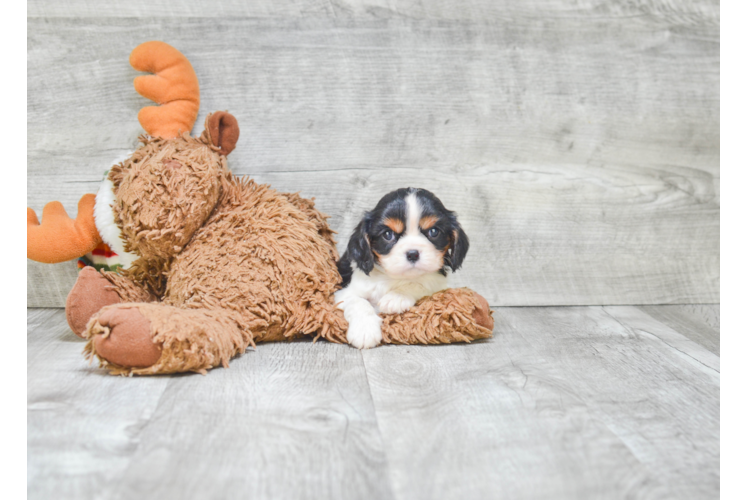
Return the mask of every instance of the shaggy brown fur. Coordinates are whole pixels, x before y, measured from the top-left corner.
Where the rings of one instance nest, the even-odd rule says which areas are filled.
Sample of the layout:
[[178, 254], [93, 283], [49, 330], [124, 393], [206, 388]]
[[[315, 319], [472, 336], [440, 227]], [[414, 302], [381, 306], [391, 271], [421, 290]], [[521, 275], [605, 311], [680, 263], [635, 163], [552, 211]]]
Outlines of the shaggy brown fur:
[[[168, 140], [142, 137], [143, 145], [128, 160], [110, 170], [117, 202], [113, 209], [127, 249], [141, 257], [122, 274], [103, 273], [122, 302], [106, 306], [91, 317], [83, 334], [89, 340], [84, 351], [90, 357], [96, 356], [113, 374], [149, 374], [194, 371], [203, 373], [212, 367], [223, 366], [256, 342], [289, 340], [309, 335], [335, 342], [346, 342], [347, 324], [341, 311], [334, 307], [333, 296], [340, 279], [335, 263], [338, 256], [327, 218], [314, 207], [314, 203], [295, 194], [284, 194], [248, 179], [235, 178], [226, 168], [226, 158], [211, 141], [211, 134], [204, 134], [198, 139], [185, 135]], [[492, 322], [488, 308], [472, 290], [448, 290], [422, 300], [410, 311], [383, 319], [383, 341], [393, 343], [443, 343], [484, 338], [491, 334]], [[70, 294], [83, 293], [78, 286]]]
[[180, 307], [218, 309], [226, 311], [243, 330], [252, 331], [256, 341], [291, 339], [312, 332], [318, 332], [326, 338], [344, 342], [346, 325], [335, 315], [331, 298], [340, 279], [330, 252], [332, 244], [320, 232], [314, 221], [302, 210], [271, 188], [258, 185], [252, 180], [239, 180], [229, 176], [216, 209], [183, 252], [176, 258], [168, 274], [168, 283], [164, 303]]
[[222, 184], [226, 184], [229, 173], [226, 167], [226, 158], [203, 140], [184, 135], [171, 139], [141, 137], [142, 146], [128, 159], [110, 170], [109, 177], [113, 184], [117, 202], [113, 208], [116, 223], [121, 229], [126, 251], [136, 253], [141, 257], [130, 270], [130, 275], [147, 285], [151, 292], [158, 296], [163, 293], [167, 271], [174, 256], [178, 254], [202, 225], [215, 207], [221, 192]]

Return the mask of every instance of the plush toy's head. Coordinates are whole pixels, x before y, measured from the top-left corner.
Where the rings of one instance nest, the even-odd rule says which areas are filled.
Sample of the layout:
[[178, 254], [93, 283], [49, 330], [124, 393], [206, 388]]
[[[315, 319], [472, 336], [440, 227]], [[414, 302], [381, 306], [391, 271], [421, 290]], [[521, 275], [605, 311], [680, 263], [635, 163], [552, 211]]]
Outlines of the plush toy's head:
[[27, 253], [29, 258], [42, 262], [60, 262], [83, 256], [103, 241], [118, 253], [127, 252], [150, 261], [164, 259], [180, 251], [213, 210], [221, 193], [221, 186], [228, 174], [225, 157], [234, 149], [239, 136], [237, 120], [227, 112], [217, 112], [207, 116], [204, 133], [196, 138], [189, 135], [197, 115], [200, 102], [198, 81], [192, 66], [185, 56], [165, 42], [152, 41], [140, 45], [131, 53], [130, 62], [134, 69], [154, 74], [137, 77], [134, 82], [136, 91], [159, 105], [144, 107], [137, 116], [147, 135], [141, 137], [142, 146], [123, 162], [111, 168], [106, 182], [93, 201], [89, 194], [80, 201], [77, 220], [70, 219], [60, 204], [54, 202], [45, 207], [41, 226], [32, 210], [28, 208]]
[[204, 133], [201, 138], [194, 138], [186, 134], [170, 139], [142, 137], [143, 145], [124, 162], [113, 167], [109, 172], [107, 188], [111, 190], [112, 199], [104, 202], [112, 207], [111, 214], [124, 242], [124, 249], [148, 260], [164, 259], [178, 251], [189, 241], [196, 230], [201, 227], [214, 208], [221, 192], [221, 184], [228, 174], [225, 156], [210, 140], [209, 134]]

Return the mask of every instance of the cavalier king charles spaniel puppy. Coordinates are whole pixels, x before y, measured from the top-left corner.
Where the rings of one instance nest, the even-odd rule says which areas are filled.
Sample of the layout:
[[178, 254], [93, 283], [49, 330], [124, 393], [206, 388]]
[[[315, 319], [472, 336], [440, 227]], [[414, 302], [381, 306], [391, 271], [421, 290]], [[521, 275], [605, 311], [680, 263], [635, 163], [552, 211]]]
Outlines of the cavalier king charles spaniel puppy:
[[376, 347], [382, 341], [380, 313], [391, 314], [403, 312], [413, 306], [418, 299], [447, 288], [447, 267], [454, 272], [461, 266], [469, 247], [469, 240], [457, 220], [455, 213], [448, 210], [434, 194], [424, 189], [402, 188], [385, 195], [371, 212], [367, 212], [356, 227], [338, 266], [342, 279], [342, 289], [335, 293], [335, 300], [349, 324], [347, 342], [358, 349]]

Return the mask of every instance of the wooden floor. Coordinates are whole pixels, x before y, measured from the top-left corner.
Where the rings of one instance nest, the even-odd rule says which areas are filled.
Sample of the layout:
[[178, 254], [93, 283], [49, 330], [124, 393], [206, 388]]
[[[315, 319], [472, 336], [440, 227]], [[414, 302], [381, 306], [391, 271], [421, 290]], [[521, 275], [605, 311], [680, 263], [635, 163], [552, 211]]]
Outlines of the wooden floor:
[[130, 378], [112, 377], [82, 359], [83, 342], [70, 332], [61, 309], [29, 309], [28, 317], [28, 497], [35, 499], [136, 498], [140, 499], [309, 498], [334, 499], [377, 498], [417, 499], [718, 498], [720, 486], [720, 410], [719, 305], [696, 306], [496, 308], [494, 339], [469, 345], [433, 346], [388, 346], [362, 352], [343, 345], [306, 342], [262, 345], [233, 362], [230, 369], [215, 369], [206, 376], [192, 375]]

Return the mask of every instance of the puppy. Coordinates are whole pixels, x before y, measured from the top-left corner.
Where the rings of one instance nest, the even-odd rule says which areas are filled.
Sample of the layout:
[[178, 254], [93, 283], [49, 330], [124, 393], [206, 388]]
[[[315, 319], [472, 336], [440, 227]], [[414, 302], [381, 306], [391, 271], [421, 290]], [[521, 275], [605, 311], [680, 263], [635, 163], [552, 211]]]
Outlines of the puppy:
[[455, 213], [448, 210], [434, 194], [424, 189], [402, 188], [385, 195], [371, 212], [367, 212], [356, 227], [338, 266], [342, 279], [342, 289], [336, 292], [335, 299], [349, 324], [347, 335], [348, 343], [360, 349], [376, 347], [382, 341], [380, 312], [385, 314], [400, 313], [413, 306], [417, 300], [447, 287], [447, 267], [454, 272], [461, 266], [469, 247], [469, 240], [457, 220]]

